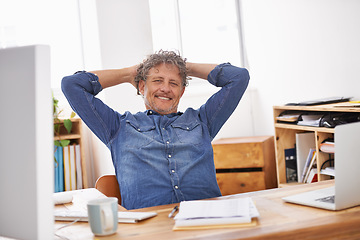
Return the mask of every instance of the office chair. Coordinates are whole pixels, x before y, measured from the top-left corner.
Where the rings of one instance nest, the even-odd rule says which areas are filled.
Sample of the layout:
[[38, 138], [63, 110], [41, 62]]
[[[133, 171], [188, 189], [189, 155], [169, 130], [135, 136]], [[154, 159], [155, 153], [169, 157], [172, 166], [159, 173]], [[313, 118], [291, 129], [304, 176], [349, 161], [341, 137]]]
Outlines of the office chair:
[[115, 175], [101, 175], [97, 180], [95, 184], [95, 188], [108, 197], [114, 197], [118, 198], [118, 204], [121, 205], [121, 198], [119, 186]]

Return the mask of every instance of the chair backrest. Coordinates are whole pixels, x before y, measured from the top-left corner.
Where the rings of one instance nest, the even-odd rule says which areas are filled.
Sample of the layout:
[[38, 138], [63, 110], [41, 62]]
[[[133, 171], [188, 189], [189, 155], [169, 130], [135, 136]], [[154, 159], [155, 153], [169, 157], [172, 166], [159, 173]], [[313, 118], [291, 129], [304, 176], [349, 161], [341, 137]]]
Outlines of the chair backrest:
[[118, 199], [118, 204], [121, 205], [121, 200], [120, 189], [115, 175], [103, 175], [98, 178], [95, 184], [95, 188], [101, 192], [108, 197], [117, 197]]

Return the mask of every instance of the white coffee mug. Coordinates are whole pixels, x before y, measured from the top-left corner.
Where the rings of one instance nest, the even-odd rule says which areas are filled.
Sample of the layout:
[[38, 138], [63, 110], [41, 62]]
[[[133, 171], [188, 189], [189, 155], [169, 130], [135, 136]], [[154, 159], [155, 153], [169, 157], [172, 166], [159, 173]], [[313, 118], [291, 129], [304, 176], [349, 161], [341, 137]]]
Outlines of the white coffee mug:
[[109, 197], [111, 198], [106, 198], [91, 200], [87, 203], [88, 215], [88, 219], [92, 232], [97, 236], [103, 236], [110, 235], [116, 233], [118, 224], [118, 199], [114, 197]]

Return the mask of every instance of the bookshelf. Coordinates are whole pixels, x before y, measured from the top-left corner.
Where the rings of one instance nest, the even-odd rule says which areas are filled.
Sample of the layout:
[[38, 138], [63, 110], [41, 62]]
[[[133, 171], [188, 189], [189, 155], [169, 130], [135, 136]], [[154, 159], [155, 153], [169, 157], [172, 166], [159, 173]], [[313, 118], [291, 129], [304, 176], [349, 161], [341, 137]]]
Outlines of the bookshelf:
[[[86, 163], [83, 146], [82, 131], [82, 122], [80, 118], [73, 118], [71, 119], [70, 119], [72, 123], [72, 129], [70, 133], [68, 133], [64, 126], [64, 120], [60, 118], [60, 122], [58, 122], [60, 125], [59, 133], [61, 133], [57, 136], [54, 136], [54, 140], [70, 140], [70, 144], [78, 144], [80, 147], [81, 164], [82, 178], [82, 188], [88, 188], [87, 178]], [[55, 121], [54, 124], [55, 126]]]
[[313, 132], [316, 152], [316, 163], [318, 176], [317, 181], [323, 181], [331, 178], [327, 175], [320, 174], [321, 167], [324, 162], [329, 159], [329, 153], [324, 153], [319, 150], [320, 145], [325, 139], [334, 137], [334, 128], [321, 127], [305, 126], [297, 125], [293, 123], [282, 122], [278, 122], [277, 117], [281, 114], [286, 111], [291, 114], [292, 113], [305, 112], [310, 113], [320, 113], [324, 114], [329, 113], [347, 113], [351, 112], [356, 113], [360, 113], [360, 105], [348, 103], [341, 103], [321, 105], [311, 106], [274, 106], [273, 109], [275, 136], [275, 148], [277, 171], [277, 179], [280, 188], [288, 185], [292, 185], [295, 183], [287, 183], [286, 178], [286, 174], [285, 155], [284, 150], [286, 149], [295, 147], [296, 139], [296, 134], [299, 133]]

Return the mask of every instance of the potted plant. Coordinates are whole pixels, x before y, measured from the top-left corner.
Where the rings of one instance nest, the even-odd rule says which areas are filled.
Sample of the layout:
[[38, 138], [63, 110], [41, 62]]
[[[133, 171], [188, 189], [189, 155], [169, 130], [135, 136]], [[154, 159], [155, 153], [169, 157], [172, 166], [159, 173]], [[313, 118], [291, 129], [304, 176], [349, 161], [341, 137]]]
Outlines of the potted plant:
[[[60, 130], [62, 125], [64, 126], [68, 133], [71, 133], [72, 127], [72, 122], [70, 119], [74, 117], [75, 117], [76, 114], [73, 111], [70, 115], [70, 118], [61, 120], [60, 121], [59, 116], [62, 111], [63, 110], [59, 110], [58, 102], [59, 102], [53, 95], [53, 109], [54, 129], [54, 135], [55, 137], [59, 137], [60, 135]], [[70, 144], [70, 140], [57, 138], [58, 139], [54, 140], [54, 146], [63, 147], [64, 147]]]

